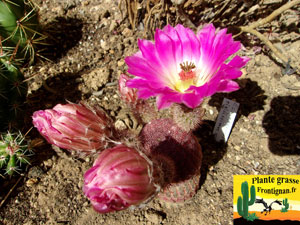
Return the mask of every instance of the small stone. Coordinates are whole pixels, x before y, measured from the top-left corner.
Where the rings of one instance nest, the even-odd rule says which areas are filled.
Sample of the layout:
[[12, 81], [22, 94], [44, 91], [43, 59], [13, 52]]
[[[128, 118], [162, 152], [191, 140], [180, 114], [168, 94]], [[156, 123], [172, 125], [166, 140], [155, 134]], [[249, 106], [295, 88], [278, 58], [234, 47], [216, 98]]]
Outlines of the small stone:
[[235, 145], [234, 148], [235, 150], [240, 151], [241, 149], [241, 147], [237, 145]]
[[126, 28], [122, 31], [122, 35], [126, 37], [131, 37], [133, 34], [132, 30], [128, 29], [130, 28]]
[[37, 178], [42, 177], [40, 176], [44, 174], [44, 172], [40, 167], [36, 166], [35, 166], [31, 168], [30, 169], [28, 173], [28, 177], [31, 178]]
[[54, 8], [53, 7], [52, 12], [59, 14], [64, 14], [64, 10], [62, 6], [59, 6]]
[[38, 179], [34, 178], [31, 178], [26, 181], [26, 185], [27, 187], [31, 187], [38, 183]]
[[118, 119], [115, 123], [115, 128], [118, 130], [123, 130], [127, 129], [127, 126], [126, 125], [122, 120]]
[[82, 6], [86, 6], [89, 5], [89, 1], [84, 1], [80, 4], [82, 4]]
[[117, 25], [118, 25], [116, 21], [114, 20], [113, 20], [110, 25], [109, 30], [111, 32], [116, 29]]
[[100, 41], [100, 45], [102, 49], [107, 50], [109, 49], [109, 45], [108, 47], [107, 42], [101, 39]]
[[53, 163], [52, 159], [47, 159], [49, 160], [44, 161], [44, 165], [47, 167], [51, 167], [53, 164]]
[[118, 63], [118, 67], [122, 67], [125, 63], [124, 60], [119, 60], [121, 61], [118, 61], [117, 65]]

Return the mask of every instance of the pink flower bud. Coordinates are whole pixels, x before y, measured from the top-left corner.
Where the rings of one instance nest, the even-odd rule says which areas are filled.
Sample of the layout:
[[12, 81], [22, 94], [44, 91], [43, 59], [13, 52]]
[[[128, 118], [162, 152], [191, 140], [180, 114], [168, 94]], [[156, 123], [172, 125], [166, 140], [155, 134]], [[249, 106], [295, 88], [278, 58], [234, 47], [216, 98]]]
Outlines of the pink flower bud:
[[139, 205], [152, 197], [156, 193], [156, 188], [152, 180], [151, 173], [152, 165], [137, 151], [124, 145], [119, 145], [113, 148], [107, 149], [100, 153], [93, 166], [84, 174], [84, 185], [83, 190], [85, 194], [90, 200], [95, 210], [101, 213], [104, 213], [123, 210], [132, 205]]
[[82, 104], [68, 104], [64, 105], [58, 104], [52, 109], [42, 110], [34, 112], [33, 117], [33, 124], [49, 143], [65, 149], [75, 151], [80, 154], [85, 153], [92, 153], [105, 148], [106, 146], [106, 137], [111, 137], [110, 120], [100, 108], [94, 109], [93, 111]]
[[121, 74], [119, 78], [119, 91], [121, 99], [127, 103], [131, 103], [132, 104], [136, 103], [137, 99], [137, 90], [132, 88], [127, 87], [126, 84], [127, 81], [130, 80], [130, 77], [125, 74]]

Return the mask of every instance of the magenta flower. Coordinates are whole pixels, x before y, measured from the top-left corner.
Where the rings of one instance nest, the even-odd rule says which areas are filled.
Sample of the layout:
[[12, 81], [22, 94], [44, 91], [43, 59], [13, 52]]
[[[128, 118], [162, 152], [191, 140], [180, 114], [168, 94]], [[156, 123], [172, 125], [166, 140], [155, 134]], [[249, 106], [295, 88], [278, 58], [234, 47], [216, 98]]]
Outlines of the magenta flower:
[[128, 72], [136, 77], [125, 84], [129, 87], [138, 89], [139, 98], [147, 99], [152, 96], [157, 96], [157, 105], [159, 109], [168, 107], [173, 103], [182, 103], [191, 108], [197, 107], [202, 101], [204, 97], [210, 96], [217, 92], [229, 92], [237, 90], [239, 87], [237, 83], [231, 80], [242, 76], [240, 69], [250, 60], [246, 57], [235, 56], [229, 63], [224, 63], [226, 59], [240, 49], [240, 43], [233, 40], [231, 34], [226, 34], [227, 29], [223, 29], [217, 32], [213, 24], [208, 24], [196, 35], [193, 31], [178, 24], [175, 28], [168, 25], [162, 30], [157, 30], [154, 37], [155, 43], [147, 40], [139, 40], [138, 44], [140, 51], [132, 56], [126, 57], [125, 61], [129, 67]]
[[100, 153], [93, 166], [84, 174], [84, 185], [83, 190], [85, 194], [90, 200], [95, 210], [101, 213], [104, 213], [123, 210], [132, 205], [137, 205], [142, 203], [155, 194], [156, 188], [152, 181], [151, 174], [150, 176], [151, 166], [147, 160], [134, 149], [123, 145], [119, 145], [111, 149], [107, 149]]
[[91, 110], [82, 104], [68, 104], [64, 105], [58, 104], [52, 109], [42, 110], [34, 112], [33, 117], [33, 124], [49, 143], [53, 144], [61, 148], [74, 151], [78, 153], [92, 153], [105, 148], [106, 146], [106, 138], [111, 136], [110, 121], [102, 110], [99, 108]]

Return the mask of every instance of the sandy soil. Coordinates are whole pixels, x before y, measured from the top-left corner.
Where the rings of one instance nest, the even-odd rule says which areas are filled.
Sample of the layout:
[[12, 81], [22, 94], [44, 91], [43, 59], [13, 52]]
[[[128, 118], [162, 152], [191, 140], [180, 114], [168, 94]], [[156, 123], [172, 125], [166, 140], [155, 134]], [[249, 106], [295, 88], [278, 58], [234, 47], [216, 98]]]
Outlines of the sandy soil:
[[[224, 225], [232, 224], [233, 216], [232, 208], [233, 174], [300, 174], [300, 117], [299, 96], [300, 83], [298, 75], [283, 75], [282, 67], [259, 41], [249, 35], [241, 38], [244, 48], [240, 53], [251, 58], [242, 77], [238, 79], [241, 89], [231, 94], [217, 94], [205, 101], [204, 107], [206, 111], [203, 124], [195, 133], [203, 149], [203, 165], [201, 171], [200, 188], [193, 198], [181, 204], [171, 204], [155, 199], [141, 209], [130, 210], [102, 215], [95, 212], [82, 192], [83, 174], [92, 165], [93, 159], [79, 160], [62, 151], [51, 146], [44, 141], [34, 128], [28, 136], [36, 143], [32, 165], [24, 173], [20, 181], [0, 210], [0, 224], [10, 225], [55, 224], [89, 225], [98, 224], [130, 225], [135, 224], [147, 225], [154, 224], [174, 225], [172, 224], [197, 225], [201, 224]], [[25, 71], [30, 85], [28, 96], [28, 106], [25, 117], [28, 127], [32, 126], [30, 115], [36, 110], [50, 108], [59, 103], [76, 102], [83, 100], [98, 104], [106, 110], [108, 114], [120, 124], [129, 125], [133, 130], [137, 127], [123, 108], [119, 98], [116, 82], [120, 74], [126, 71], [125, 57], [137, 51], [137, 38], [143, 38], [143, 27], [132, 30], [128, 19], [122, 20], [117, 1], [101, 0], [92, 1], [68, 0], [41, 0], [37, 1], [41, 8], [40, 15], [41, 22], [45, 27], [54, 44], [46, 55], [51, 61], [40, 60]], [[273, 30], [272, 39], [277, 47], [299, 64], [300, 52], [299, 11], [289, 10], [272, 23]], [[212, 131], [224, 97], [240, 102], [238, 117], [227, 144], [222, 145], [214, 141]], [[250, 10], [255, 4], [243, 8], [245, 13], [240, 17], [240, 25], [247, 24], [259, 16], [266, 15], [267, 10]], [[10, 180], [1, 181], [0, 201], [19, 179], [18, 175]], [[205, 22], [209, 22], [211, 18], [205, 18], [203, 13], [190, 19], [197, 26]], [[272, 10], [287, 1], [275, 1], [273, 5], [262, 5], [262, 9]], [[229, 15], [223, 14], [224, 20], [217, 19], [215, 23], [221, 25]], [[207, 3], [204, 10], [209, 11], [212, 6]], [[267, 25], [262, 32], [270, 29]], [[262, 47], [262, 51], [257, 51], [258, 47]], [[232, 20], [237, 23], [235, 16]], [[256, 3], [265, 1], [252, 1]]]

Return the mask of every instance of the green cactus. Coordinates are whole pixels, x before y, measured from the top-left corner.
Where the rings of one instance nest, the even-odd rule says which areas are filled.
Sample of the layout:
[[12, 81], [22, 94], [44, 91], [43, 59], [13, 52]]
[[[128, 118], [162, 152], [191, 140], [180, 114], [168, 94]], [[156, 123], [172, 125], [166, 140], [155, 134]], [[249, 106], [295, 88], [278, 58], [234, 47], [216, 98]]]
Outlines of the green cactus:
[[239, 196], [238, 198], [237, 205], [238, 214], [244, 218], [246, 219], [249, 217], [248, 208], [249, 206], [254, 204], [256, 197], [255, 187], [252, 185], [250, 189], [250, 193], [251, 197], [249, 201], [249, 197], [248, 182], [246, 181], [241, 184], [241, 189], [243, 197]]
[[[20, 133], [12, 133], [8, 132], [4, 134], [1, 134], [0, 139], [0, 169], [2, 176], [7, 175], [11, 176], [16, 172], [20, 171], [23, 165], [30, 164], [28, 159], [32, 154], [32, 153], [28, 148], [28, 146], [23, 135], [19, 132]], [[19, 163], [19, 168], [18, 166]]]
[[257, 213], [251, 213], [253, 214], [248, 213], [248, 216], [246, 218], [247, 221], [255, 221], [253, 220], [260, 218], [255, 214]]
[[289, 206], [288, 200], [289, 199], [285, 198], [282, 203], [285, 207], [281, 209], [281, 212], [286, 213], [284, 212], [288, 212]]
[[40, 44], [44, 44], [43, 41], [46, 37], [45, 35], [41, 34], [40, 27], [38, 20], [37, 7], [31, 0], [0, 0], [0, 35], [1, 41], [3, 46], [12, 47], [16, 48], [16, 57], [25, 60], [29, 60], [29, 64], [32, 64], [34, 62], [34, 58], [36, 54], [36, 46]]
[[11, 127], [16, 125], [17, 121], [19, 122], [22, 120], [17, 120], [18, 117], [21, 116], [22, 107], [26, 99], [27, 89], [27, 85], [24, 81], [24, 76], [20, 71], [17, 66], [13, 65], [10, 61], [8, 55], [2, 55], [0, 58], [0, 131], [4, 131], [6, 128]]

